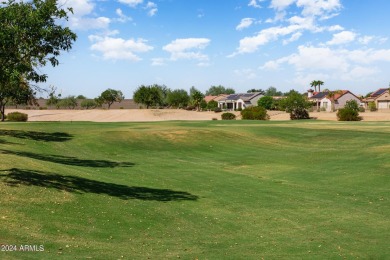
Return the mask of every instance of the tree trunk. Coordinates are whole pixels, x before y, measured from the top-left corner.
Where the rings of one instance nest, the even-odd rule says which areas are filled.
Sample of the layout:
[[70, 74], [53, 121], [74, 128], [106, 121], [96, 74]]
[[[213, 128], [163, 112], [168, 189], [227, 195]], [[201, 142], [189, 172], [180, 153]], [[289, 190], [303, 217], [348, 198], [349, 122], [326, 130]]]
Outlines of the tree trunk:
[[1, 120], [2, 122], [5, 121], [5, 104], [2, 104], [1, 102], [0, 106]]

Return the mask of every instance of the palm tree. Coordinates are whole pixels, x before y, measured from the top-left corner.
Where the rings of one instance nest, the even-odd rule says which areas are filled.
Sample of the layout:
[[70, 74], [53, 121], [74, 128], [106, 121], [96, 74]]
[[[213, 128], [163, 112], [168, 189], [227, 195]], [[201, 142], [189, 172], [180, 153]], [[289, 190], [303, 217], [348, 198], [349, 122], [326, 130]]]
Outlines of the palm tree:
[[315, 90], [316, 93], [317, 81], [313, 80], [310, 84], [312, 89], [314, 86]]
[[324, 84], [324, 82], [319, 80], [317, 81], [316, 82], [316, 83], [319, 89], [319, 92], [321, 92], [320, 88], [322, 84], [323, 86]]

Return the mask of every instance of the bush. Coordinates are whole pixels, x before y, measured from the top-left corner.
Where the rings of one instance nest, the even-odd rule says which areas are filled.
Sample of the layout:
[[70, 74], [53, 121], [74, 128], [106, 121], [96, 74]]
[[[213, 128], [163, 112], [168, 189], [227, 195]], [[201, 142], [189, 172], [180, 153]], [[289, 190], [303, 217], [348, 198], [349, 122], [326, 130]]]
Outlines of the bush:
[[214, 110], [218, 107], [218, 102], [214, 100], [212, 100], [208, 102], [207, 105], [207, 109]]
[[337, 113], [337, 117], [338, 121], [361, 121], [362, 119], [362, 117], [360, 117], [358, 111], [355, 110], [350, 108], [341, 108], [343, 109], [339, 109]]
[[83, 101], [82, 99], [80, 106], [85, 109], [95, 108], [97, 105], [96, 101], [94, 100], [88, 99], [84, 99]]
[[217, 108], [214, 108], [214, 112], [217, 113], [223, 112], [221, 111], [223, 110], [219, 107], [215, 107]]
[[325, 107], [321, 107], [320, 110], [322, 112], [326, 111], [326, 108]]
[[368, 105], [369, 110], [372, 112], [378, 111], [377, 110], [377, 108], [375, 102], [369, 102]]
[[232, 113], [228, 112], [224, 113], [221, 115], [222, 120], [234, 120], [236, 119], [236, 115]]
[[293, 120], [310, 119], [309, 114], [307, 110], [303, 108], [296, 108], [290, 112], [290, 119]]
[[26, 122], [28, 119], [28, 115], [24, 113], [16, 112], [12, 112], [7, 114], [7, 119], [8, 121], [19, 122]]
[[272, 108], [274, 100], [273, 101], [273, 97], [269, 96], [265, 96], [261, 97], [258, 101], [258, 106], [262, 107], [269, 110]]
[[194, 106], [187, 106], [185, 109], [189, 111], [195, 110], [197, 108]]
[[361, 106], [359, 108], [359, 112], [365, 112], [365, 108]]
[[242, 119], [247, 120], [269, 120], [269, 116], [266, 109], [262, 107], [250, 107], [241, 111], [241, 113]]

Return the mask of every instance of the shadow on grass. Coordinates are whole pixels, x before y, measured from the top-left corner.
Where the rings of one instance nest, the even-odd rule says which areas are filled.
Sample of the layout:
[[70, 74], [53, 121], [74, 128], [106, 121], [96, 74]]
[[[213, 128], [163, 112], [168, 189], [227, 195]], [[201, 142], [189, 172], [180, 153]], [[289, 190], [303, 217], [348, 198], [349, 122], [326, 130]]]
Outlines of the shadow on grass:
[[16, 143], [9, 142], [1, 139], [0, 139], [0, 144], [7, 144], [12, 145], [10, 144], [15, 145]]
[[56, 155], [47, 155], [28, 152], [6, 150], [2, 149], [0, 153], [14, 155], [24, 157], [50, 162], [66, 165], [77, 166], [88, 167], [105, 168], [126, 167], [130, 167], [134, 166], [134, 163], [128, 162], [116, 162], [105, 160], [97, 160], [79, 159], [75, 157], [64, 156]]
[[48, 133], [44, 132], [29, 131], [13, 130], [0, 130], [0, 136], [9, 136], [18, 138], [23, 139], [28, 139], [37, 141], [54, 142], [63, 142], [71, 140], [73, 136], [67, 133], [61, 132]]
[[79, 177], [62, 175], [30, 170], [26, 170], [15, 168], [0, 171], [1, 172], [8, 172], [8, 174], [0, 174], [0, 179], [10, 186], [20, 186], [18, 185], [34, 186], [63, 190], [74, 193], [81, 194], [89, 193], [102, 194], [119, 198], [125, 200], [134, 199], [150, 201], [159, 201], [164, 202], [189, 200], [194, 201], [198, 199], [198, 197], [189, 193], [180, 191], [175, 191], [167, 189], [155, 189], [153, 188], [128, 186], [116, 184], [97, 181]]

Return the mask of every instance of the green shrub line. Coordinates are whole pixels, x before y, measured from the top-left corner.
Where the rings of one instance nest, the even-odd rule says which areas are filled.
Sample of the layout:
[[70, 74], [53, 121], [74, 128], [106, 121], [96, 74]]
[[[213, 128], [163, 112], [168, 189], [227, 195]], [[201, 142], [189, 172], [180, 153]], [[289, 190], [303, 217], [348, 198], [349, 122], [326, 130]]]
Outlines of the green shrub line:
[[26, 122], [28, 119], [28, 115], [24, 113], [18, 112], [10, 112], [12, 113], [8, 113], [6, 117], [7, 121], [18, 122]]
[[234, 120], [236, 119], [236, 115], [232, 113], [228, 112], [226, 112], [222, 114], [221, 115], [222, 120]]

